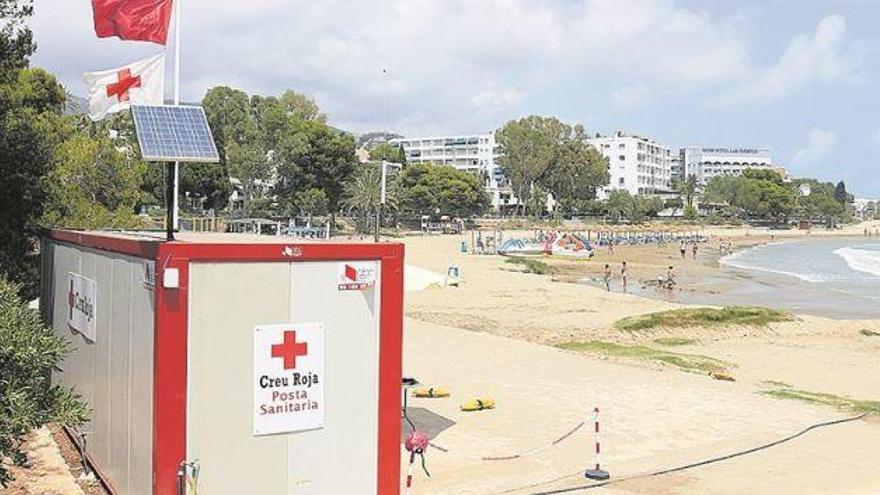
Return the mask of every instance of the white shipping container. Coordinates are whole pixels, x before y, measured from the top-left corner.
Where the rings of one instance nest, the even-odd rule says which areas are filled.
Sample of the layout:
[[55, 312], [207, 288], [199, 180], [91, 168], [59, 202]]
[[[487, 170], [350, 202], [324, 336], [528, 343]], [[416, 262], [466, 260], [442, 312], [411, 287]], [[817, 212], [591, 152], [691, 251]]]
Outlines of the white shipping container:
[[42, 312], [54, 329], [72, 342], [74, 349], [54, 378], [57, 383], [75, 387], [92, 409], [91, 422], [78, 430], [86, 436], [85, 451], [101, 476], [119, 495], [176, 495], [197, 490], [211, 495], [264, 494], [399, 494], [400, 446], [400, 402], [403, 278], [403, 245], [395, 244], [280, 243], [277, 237], [206, 234], [181, 235], [177, 242], [165, 242], [155, 234], [54, 231], [47, 232], [42, 241]]

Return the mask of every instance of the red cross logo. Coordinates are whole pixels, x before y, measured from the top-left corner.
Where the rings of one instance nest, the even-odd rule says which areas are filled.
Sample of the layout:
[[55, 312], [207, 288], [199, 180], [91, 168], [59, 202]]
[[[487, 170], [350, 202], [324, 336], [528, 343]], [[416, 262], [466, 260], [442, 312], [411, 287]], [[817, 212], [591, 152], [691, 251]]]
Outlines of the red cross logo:
[[308, 352], [308, 343], [303, 342], [299, 343], [296, 342], [296, 331], [284, 331], [283, 342], [271, 346], [271, 356], [274, 358], [283, 358], [284, 362], [284, 369], [296, 369], [296, 358], [299, 356], [306, 356]]
[[118, 72], [117, 74], [118, 82], [107, 85], [107, 96], [110, 97], [116, 96], [119, 102], [125, 102], [129, 101], [129, 90], [132, 88], [141, 87], [141, 80], [140, 76], [132, 76], [130, 69], [125, 69]]

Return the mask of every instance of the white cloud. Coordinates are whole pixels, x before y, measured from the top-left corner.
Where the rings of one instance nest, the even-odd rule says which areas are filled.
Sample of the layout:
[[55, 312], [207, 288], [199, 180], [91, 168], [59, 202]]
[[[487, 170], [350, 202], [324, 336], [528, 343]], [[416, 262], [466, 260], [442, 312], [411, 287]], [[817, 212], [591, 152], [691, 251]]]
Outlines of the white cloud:
[[[183, 4], [183, 96], [188, 101], [199, 99], [208, 87], [219, 84], [236, 86], [251, 92], [276, 93], [289, 87], [315, 96], [335, 124], [363, 131], [381, 122], [385, 100], [389, 102], [392, 126], [407, 132], [469, 132], [496, 125], [500, 107], [513, 111], [535, 93], [556, 91], [550, 85], [566, 77], [591, 82], [600, 70], [603, 76], [666, 84], [709, 83], [734, 79], [747, 69], [746, 43], [729, 24], [677, 5], [671, 0], [584, 0], [580, 2], [533, 2], [529, 0], [425, 0], [361, 1], [249, 0], [190, 0]], [[115, 66], [159, 50], [156, 45], [94, 39], [89, 1], [36, 0], [35, 35], [40, 46], [35, 62], [57, 72], [74, 93], [83, 93], [79, 79], [81, 72]], [[388, 68], [389, 76], [383, 81], [378, 75], [381, 68]]]
[[[188, 0], [183, 3], [183, 97], [187, 102], [200, 99], [208, 87], [222, 84], [241, 88], [251, 93], [273, 94], [289, 88], [314, 96], [335, 125], [358, 131], [373, 130], [383, 122], [387, 104], [391, 127], [406, 134], [486, 131], [504, 122], [499, 119], [541, 109], [541, 101], [578, 103], [566, 84], [579, 83], [586, 94], [593, 92], [597, 82], [632, 81], [606, 97], [619, 108], [632, 108], [658, 92], [698, 87], [723, 88], [756, 78], [748, 54], [748, 34], [735, 15], [722, 17], [676, 4], [676, 0], [590, 0], [546, 2], [527, 0], [391, 0], [380, 2], [369, 0]], [[36, 16], [32, 23], [39, 47], [35, 62], [54, 71], [75, 95], [84, 93], [79, 76], [86, 71], [114, 67], [161, 50], [157, 45], [94, 39], [89, 0], [35, 0]], [[837, 56], [849, 53], [842, 18], [832, 16], [821, 22], [815, 33], [795, 39], [768, 80], [755, 87], [780, 89], [748, 91], [774, 95], [807, 79], [840, 79], [854, 71], [851, 59]], [[382, 68], [388, 69], [387, 77], [379, 77]]]
[[806, 167], [819, 164], [820, 161], [827, 157], [838, 143], [838, 138], [835, 132], [818, 128], [809, 130], [807, 146], [797, 151], [792, 158], [792, 164], [799, 166]]
[[583, 9], [566, 22], [574, 50], [571, 63], [576, 64], [580, 61], [586, 67], [669, 84], [714, 83], [738, 78], [747, 71], [747, 54], [745, 40], [732, 23], [711, 18], [707, 14], [678, 6], [670, 0], [595, 0], [583, 2]]
[[634, 85], [624, 87], [614, 91], [611, 96], [612, 104], [616, 107], [623, 109], [631, 109], [641, 105], [648, 99], [649, 91], [644, 84], [639, 83]]
[[773, 66], [757, 70], [740, 86], [722, 95], [721, 100], [726, 103], [735, 103], [752, 100], [767, 100], [782, 97], [812, 82], [851, 81], [860, 77], [866, 52], [864, 44], [860, 41], [851, 41], [847, 39], [845, 18], [839, 15], [828, 15], [819, 22], [812, 33], [798, 35], [789, 44], [785, 52]]
[[508, 108], [517, 104], [523, 99], [525, 95], [522, 91], [512, 88], [505, 88], [499, 89], [491, 88], [476, 94], [471, 97], [471, 101], [476, 109], [485, 109], [494, 111]]

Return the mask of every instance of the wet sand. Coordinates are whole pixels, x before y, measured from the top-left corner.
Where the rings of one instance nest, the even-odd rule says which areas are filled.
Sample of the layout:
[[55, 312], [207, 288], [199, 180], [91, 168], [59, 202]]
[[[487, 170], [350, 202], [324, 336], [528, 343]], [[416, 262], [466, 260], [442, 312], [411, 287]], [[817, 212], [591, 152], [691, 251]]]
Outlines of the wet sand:
[[[626, 259], [633, 275], [627, 285], [628, 293], [673, 303], [719, 306], [730, 305], [749, 305], [768, 306], [797, 313], [840, 319], [874, 319], [880, 317], [880, 309], [862, 300], [858, 300], [844, 293], [836, 293], [827, 287], [804, 281], [792, 276], [763, 271], [733, 267], [720, 262], [722, 255], [717, 237], [712, 237], [709, 242], [699, 245], [697, 259], [693, 258], [690, 247], [685, 258], [680, 258], [678, 245], [625, 247], [616, 248], [613, 256], [605, 249], [600, 249], [592, 264], [575, 267], [569, 262], [550, 261], [555, 266], [565, 267], [566, 273], [560, 280], [583, 283], [604, 289], [602, 274], [605, 263], [610, 263], [615, 277], [612, 281], [612, 291], [623, 291], [619, 277], [620, 262]], [[772, 242], [794, 243], [809, 239], [805, 236], [781, 238], [764, 235], [727, 238], [736, 252]], [[667, 265], [674, 265], [678, 284], [674, 291], [660, 289], [650, 282], [665, 275]], [[864, 241], [862, 236], [809, 237], [810, 242], [834, 241], [848, 238], [854, 242]]]

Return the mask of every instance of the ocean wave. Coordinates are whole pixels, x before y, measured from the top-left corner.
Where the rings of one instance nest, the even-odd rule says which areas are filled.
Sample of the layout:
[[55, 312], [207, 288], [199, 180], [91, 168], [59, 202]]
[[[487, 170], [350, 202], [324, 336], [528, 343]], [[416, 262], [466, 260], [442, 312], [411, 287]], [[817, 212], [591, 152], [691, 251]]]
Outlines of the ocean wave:
[[806, 282], [813, 283], [821, 283], [830, 281], [830, 277], [812, 273], [803, 273], [783, 270], [776, 268], [771, 268], [745, 262], [742, 258], [750, 255], [757, 251], [762, 251], [768, 248], [790, 243], [791, 241], [779, 241], [753, 246], [746, 249], [739, 250], [720, 259], [720, 263], [732, 267], [741, 269], [761, 271], [794, 277]]
[[851, 269], [880, 277], [880, 251], [869, 249], [862, 249], [851, 247], [845, 247], [832, 251], [843, 259]]
[[724, 264], [736, 268], [760, 271], [782, 275], [791, 276], [810, 283], [821, 283], [831, 281], [831, 277], [820, 275], [813, 273], [808, 274], [789, 271], [758, 266], [736, 261], [727, 260], [723, 260]]

